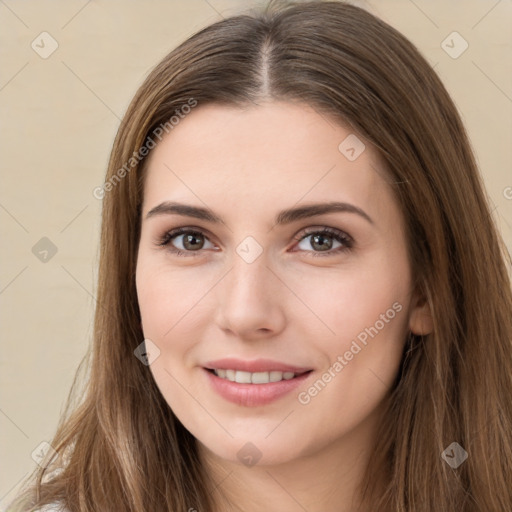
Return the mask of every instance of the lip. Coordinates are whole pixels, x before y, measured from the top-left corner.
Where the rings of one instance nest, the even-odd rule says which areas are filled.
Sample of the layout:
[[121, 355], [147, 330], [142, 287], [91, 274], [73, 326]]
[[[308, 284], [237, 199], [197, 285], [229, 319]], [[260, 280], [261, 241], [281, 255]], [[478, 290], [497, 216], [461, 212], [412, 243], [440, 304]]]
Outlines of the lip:
[[313, 369], [310, 367], [299, 367], [268, 359], [258, 359], [251, 361], [234, 358], [225, 358], [208, 362], [203, 365], [204, 368], [213, 370], [214, 369], [230, 369], [249, 372], [253, 373], [258, 372], [277, 371], [288, 372], [292, 372], [296, 374], [302, 374]]
[[289, 380], [282, 380], [278, 382], [270, 382], [266, 384], [251, 384], [234, 382], [219, 377], [209, 370], [205, 368], [200, 368], [214, 391], [226, 400], [237, 405], [245, 407], [255, 407], [267, 405], [283, 397], [288, 394], [303, 383], [311, 375], [312, 371], [303, 373]]

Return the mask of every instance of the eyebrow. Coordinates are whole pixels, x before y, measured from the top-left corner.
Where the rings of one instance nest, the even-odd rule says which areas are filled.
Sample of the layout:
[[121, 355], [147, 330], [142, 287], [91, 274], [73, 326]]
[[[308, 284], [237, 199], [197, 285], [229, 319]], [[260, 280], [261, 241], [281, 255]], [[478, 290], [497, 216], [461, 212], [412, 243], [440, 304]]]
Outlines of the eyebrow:
[[[355, 214], [363, 218], [371, 224], [375, 224], [368, 214], [358, 207], [349, 203], [332, 201], [334, 202], [319, 203], [290, 208], [280, 211], [276, 216], [274, 220], [274, 225], [283, 225], [292, 223], [299, 220], [324, 214], [341, 212]], [[161, 215], [175, 214], [192, 217], [214, 223], [225, 223], [222, 218], [218, 216], [211, 210], [207, 208], [189, 205], [177, 202], [165, 201], [151, 209], [146, 215], [145, 219]]]

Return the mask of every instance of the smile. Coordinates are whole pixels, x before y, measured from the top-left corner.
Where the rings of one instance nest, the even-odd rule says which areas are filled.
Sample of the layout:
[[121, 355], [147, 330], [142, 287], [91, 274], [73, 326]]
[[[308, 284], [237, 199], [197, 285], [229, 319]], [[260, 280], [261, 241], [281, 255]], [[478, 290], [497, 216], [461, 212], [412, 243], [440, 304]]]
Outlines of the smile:
[[296, 396], [292, 393], [298, 386], [305, 385], [305, 381], [315, 372], [311, 370], [300, 373], [277, 371], [268, 371], [250, 372], [241, 370], [201, 368], [211, 390], [220, 397], [238, 406], [249, 407], [264, 406], [290, 395]]

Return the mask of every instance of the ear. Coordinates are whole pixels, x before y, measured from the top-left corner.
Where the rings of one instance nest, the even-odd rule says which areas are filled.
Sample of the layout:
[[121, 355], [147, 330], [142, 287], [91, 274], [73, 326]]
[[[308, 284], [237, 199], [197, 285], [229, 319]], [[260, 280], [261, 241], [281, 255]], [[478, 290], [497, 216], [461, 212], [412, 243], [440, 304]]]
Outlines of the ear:
[[412, 302], [409, 318], [409, 328], [412, 333], [416, 335], [425, 335], [431, 333], [433, 330], [433, 319], [429, 305], [425, 298], [419, 295], [415, 294], [415, 298]]

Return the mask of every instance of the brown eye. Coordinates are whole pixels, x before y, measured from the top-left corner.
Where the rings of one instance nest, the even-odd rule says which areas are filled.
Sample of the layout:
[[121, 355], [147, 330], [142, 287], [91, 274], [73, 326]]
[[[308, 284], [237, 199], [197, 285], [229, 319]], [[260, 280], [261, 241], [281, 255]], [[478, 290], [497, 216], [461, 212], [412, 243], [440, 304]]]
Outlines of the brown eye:
[[327, 256], [351, 249], [353, 246], [353, 239], [348, 235], [342, 231], [327, 227], [319, 230], [311, 230], [305, 234], [302, 234], [296, 238], [300, 242], [296, 245], [301, 250], [312, 253], [313, 256]]
[[[199, 252], [203, 249], [211, 248], [215, 247], [202, 232], [184, 228], [179, 228], [174, 230], [167, 232], [160, 241], [158, 245], [163, 246], [167, 246], [170, 251], [179, 255], [187, 255], [194, 256], [197, 254], [189, 254]], [[211, 244], [208, 248], [207, 244]]]

